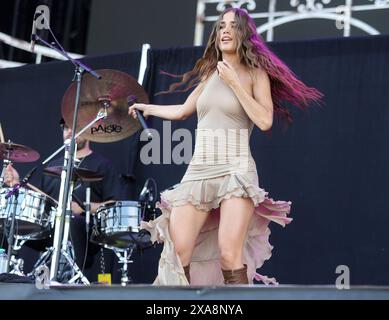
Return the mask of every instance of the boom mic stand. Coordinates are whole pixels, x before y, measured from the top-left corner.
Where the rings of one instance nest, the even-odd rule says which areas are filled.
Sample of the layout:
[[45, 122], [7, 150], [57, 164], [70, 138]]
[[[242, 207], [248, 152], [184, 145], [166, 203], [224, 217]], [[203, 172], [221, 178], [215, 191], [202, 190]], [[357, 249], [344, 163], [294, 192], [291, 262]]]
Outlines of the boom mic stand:
[[63, 251], [63, 246], [64, 232], [69, 232], [67, 225], [65, 229], [65, 219], [68, 224], [70, 219], [71, 211], [68, 204], [72, 202], [70, 199], [71, 195], [70, 191], [71, 187], [71, 178], [73, 174], [74, 162], [76, 151], [76, 142], [75, 131], [77, 127], [77, 122], [80, 99], [82, 76], [85, 71], [100, 80], [101, 76], [81, 62], [70, 57], [58, 42], [49, 27], [49, 30], [53, 36], [59, 48], [47, 42], [34, 33], [33, 38], [34, 41], [38, 41], [58, 52], [68, 60], [75, 66], [75, 73], [73, 81], [76, 81], [76, 93], [72, 129], [72, 133], [70, 143], [65, 144], [64, 165], [61, 174], [61, 184], [58, 205], [55, 218], [55, 227], [53, 243], [53, 248], [50, 272], [50, 280], [57, 280], [58, 272], [58, 266], [61, 253], [66, 256]]

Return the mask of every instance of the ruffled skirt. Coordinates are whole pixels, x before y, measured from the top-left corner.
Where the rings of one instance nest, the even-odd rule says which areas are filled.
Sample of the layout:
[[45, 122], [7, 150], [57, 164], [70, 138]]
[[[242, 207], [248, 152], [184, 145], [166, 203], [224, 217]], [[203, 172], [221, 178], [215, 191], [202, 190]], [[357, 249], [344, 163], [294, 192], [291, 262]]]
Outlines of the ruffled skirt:
[[272, 221], [284, 226], [293, 220], [286, 216], [290, 213], [291, 201], [275, 201], [268, 197], [268, 192], [258, 187], [258, 179], [256, 171], [244, 175], [237, 173], [230, 174], [214, 178], [181, 182], [174, 188], [161, 193], [161, 202], [157, 204], [163, 213], [154, 220], [148, 222], [142, 221], [141, 227], [150, 232], [152, 242], [163, 242], [164, 246], [159, 262], [158, 275], [154, 282], [155, 285], [188, 285], [180, 259], [175, 252], [173, 243], [169, 234], [169, 219], [172, 208], [188, 204], [194, 205], [197, 209], [211, 212], [198, 237], [191, 262], [191, 285], [223, 285], [223, 277], [219, 260], [218, 241], [218, 230], [220, 214], [219, 208], [222, 200], [237, 197], [249, 198], [254, 202], [255, 210], [248, 229], [243, 251], [243, 263], [247, 265], [249, 283], [253, 283], [253, 279], [269, 284], [277, 284], [276, 279], [267, 277], [256, 272], [271, 255], [273, 247], [269, 242], [270, 231], [268, 225]]

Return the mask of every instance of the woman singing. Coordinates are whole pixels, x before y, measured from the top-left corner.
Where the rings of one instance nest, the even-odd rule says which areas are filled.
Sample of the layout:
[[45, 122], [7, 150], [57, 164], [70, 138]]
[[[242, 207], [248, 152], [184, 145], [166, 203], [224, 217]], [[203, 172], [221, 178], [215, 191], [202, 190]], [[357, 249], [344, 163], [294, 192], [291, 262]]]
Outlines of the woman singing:
[[270, 232], [267, 226], [271, 220], [284, 226], [292, 220], [286, 216], [290, 213], [291, 202], [272, 200], [259, 185], [256, 165], [249, 149], [249, 138], [254, 125], [264, 132], [272, 127], [274, 113], [291, 120], [289, 112], [281, 103], [285, 101], [303, 109], [311, 102], [319, 101], [322, 96], [320, 92], [303, 84], [266, 46], [256, 31], [256, 26], [245, 10], [230, 7], [223, 12], [215, 23], [203, 56], [191, 71], [187, 72], [180, 83], [173, 84], [168, 92], [172, 92], [185, 83], [186, 89], [195, 88], [183, 105], [161, 106], [157, 105], [135, 104], [129, 108], [129, 113], [136, 117], [135, 109], [143, 111], [144, 116], [154, 116], [170, 120], [184, 120], [197, 110], [198, 120], [194, 155], [180, 184], [174, 188], [162, 193], [160, 207], [162, 215], [150, 222], [143, 222], [143, 227], [150, 231], [153, 241], [165, 242], [160, 259], [158, 274], [154, 284], [165, 285], [189, 285], [245, 284], [252, 283], [254, 278], [267, 283], [276, 283], [275, 279], [260, 275], [256, 271], [271, 255], [272, 247], [268, 241]]

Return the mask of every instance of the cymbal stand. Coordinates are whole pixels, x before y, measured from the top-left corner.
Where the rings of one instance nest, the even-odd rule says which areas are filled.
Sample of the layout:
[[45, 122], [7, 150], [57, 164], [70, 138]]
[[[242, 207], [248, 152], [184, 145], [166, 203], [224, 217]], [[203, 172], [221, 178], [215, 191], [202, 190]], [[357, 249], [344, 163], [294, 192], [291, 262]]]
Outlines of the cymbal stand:
[[[34, 265], [32, 272], [27, 275], [34, 275], [34, 271], [40, 266], [48, 264], [50, 260], [52, 261], [56, 249], [63, 256], [73, 269], [75, 276], [68, 283], [74, 282], [79, 279], [86, 284], [90, 284], [87, 278], [83, 276], [81, 271], [77, 264], [73, 261], [68, 249], [68, 237], [70, 221], [70, 215], [65, 217], [63, 233], [62, 238], [60, 237], [58, 228], [61, 223], [62, 209], [57, 208], [56, 215], [55, 217], [54, 226], [57, 226], [54, 235], [55, 240], [52, 247], [46, 249], [46, 250]], [[98, 121], [107, 117], [109, 105], [105, 102], [103, 102], [103, 106], [94, 119], [75, 135], [75, 139], [76, 139]], [[65, 148], [65, 156], [69, 147], [69, 141], [65, 141], [64, 145], [63, 145], [46, 159], [42, 162], [42, 166], [46, 164], [60, 152]], [[61, 187], [63, 182], [63, 171], [61, 174]], [[68, 201], [66, 207], [71, 206], [71, 202]], [[61, 192], [60, 194], [59, 204], [61, 204]], [[59, 263], [59, 255], [58, 257], [56, 262]], [[55, 274], [58, 274], [58, 268]], [[54, 272], [50, 274], [54, 276]], [[71, 214], [71, 211], [66, 210]], [[68, 193], [71, 195], [72, 191]], [[54, 269], [51, 267], [50, 271]]]
[[36, 34], [33, 34], [32, 40], [40, 42], [56, 51], [63, 56], [73, 64], [75, 68], [75, 72], [73, 81], [76, 81], [76, 92], [75, 103], [72, 127], [72, 135], [70, 141], [65, 151], [64, 162], [64, 166], [61, 175], [61, 183], [59, 201], [56, 214], [55, 222], [54, 243], [53, 241], [54, 251], [52, 255], [50, 273], [50, 280], [56, 280], [58, 272], [58, 266], [60, 254], [60, 249], [61, 243], [64, 237], [65, 221], [67, 205], [70, 196], [69, 192], [70, 188], [70, 183], [73, 172], [76, 149], [75, 150], [76, 140], [75, 133], [77, 125], [78, 113], [80, 103], [80, 99], [82, 76], [85, 71], [100, 80], [101, 76], [83, 63], [70, 57], [57, 40], [49, 26], [47, 26], [55, 41], [57, 46], [47, 42]]

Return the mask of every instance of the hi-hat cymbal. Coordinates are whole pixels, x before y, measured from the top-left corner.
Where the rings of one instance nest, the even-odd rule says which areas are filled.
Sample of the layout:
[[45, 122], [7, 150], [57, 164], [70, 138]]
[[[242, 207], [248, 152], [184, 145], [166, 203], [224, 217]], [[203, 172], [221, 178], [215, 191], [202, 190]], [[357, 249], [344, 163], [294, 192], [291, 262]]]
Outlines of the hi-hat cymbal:
[[0, 143], [0, 159], [10, 160], [11, 161], [17, 163], [22, 163], [33, 162], [39, 159], [40, 157], [39, 153], [36, 151], [26, 146], [17, 144], [10, 142], [6, 142], [8, 143]]
[[[104, 177], [103, 175], [93, 171], [83, 168], [74, 168], [73, 171], [73, 175], [72, 180], [75, 181], [79, 179], [85, 182], [94, 182], [102, 180]], [[44, 174], [54, 177], [60, 178], [63, 166], [54, 166], [52, 167], [48, 167], [43, 170]]]
[[[82, 79], [80, 98], [80, 102], [76, 132], [78, 132], [95, 118], [98, 112], [104, 109], [104, 105], [108, 105], [108, 117], [99, 121], [87, 130], [82, 136], [90, 141], [101, 142], [112, 142], [121, 140], [130, 136], [141, 128], [139, 121], [128, 114], [128, 101], [129, 97], [133, 97], [138, 103], [148, 103], [148, 96], [140, 84], [133, 77], [123, 72], [107, 69], [95, 70], [103, 77], [99, 80], [89, 74], [85, 74]], [[62, 104], [61, 109], [63, 118], [68, 126], [72, 127], [76, 90], [76, 83], [74, 82], [67, 90], [62, 100]]]

